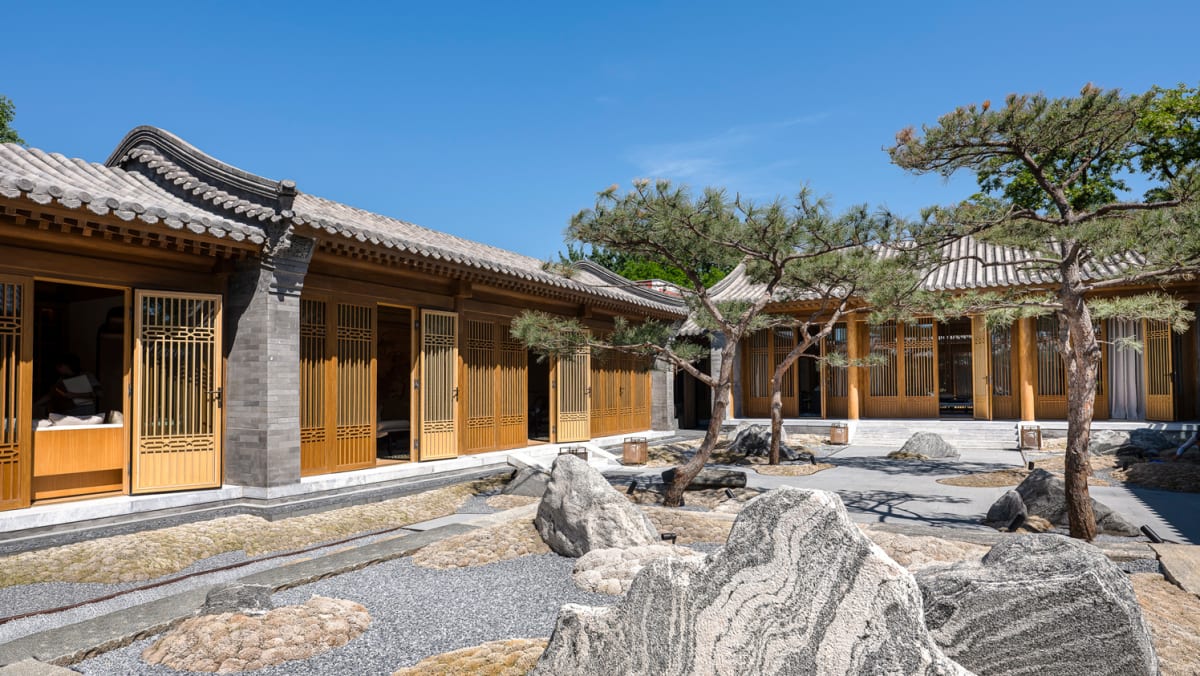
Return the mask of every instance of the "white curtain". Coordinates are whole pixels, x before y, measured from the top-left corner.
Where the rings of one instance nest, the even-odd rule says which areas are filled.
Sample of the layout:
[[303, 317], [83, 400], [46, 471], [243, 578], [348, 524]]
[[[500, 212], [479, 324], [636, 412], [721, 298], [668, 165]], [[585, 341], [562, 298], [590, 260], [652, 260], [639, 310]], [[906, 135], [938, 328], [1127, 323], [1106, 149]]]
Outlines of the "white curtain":
[[1126, 320], [1108, 320], [1109, 355], [1109, 376], [1108, 391], [1110, 418], [1120, 420], [1144, 420], [1145, 412], [1142, 361], [1142, 354], [1132, 349], [1122, 349], [1115, 344], [1119, 339], [1132, 337], [1140, 339], [1141, 330], [1141, 322]]

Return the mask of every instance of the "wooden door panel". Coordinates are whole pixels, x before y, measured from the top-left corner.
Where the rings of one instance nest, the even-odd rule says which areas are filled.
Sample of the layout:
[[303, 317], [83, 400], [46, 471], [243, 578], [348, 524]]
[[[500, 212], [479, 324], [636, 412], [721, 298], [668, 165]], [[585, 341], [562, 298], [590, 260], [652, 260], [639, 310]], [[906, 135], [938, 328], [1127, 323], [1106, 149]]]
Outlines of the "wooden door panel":
[[453, 312], [421, 310], [421, 376], [419, 384], [420, 408], [420, 421], [419, 456], [421, 460], [456, 457], [458, 453], [457, 398], [458, 366], [458, 314]]
[[497, 346], [497, 406], [498, 414], [497, 434], [500, 448], [512, 448], [526, 446], [528, 441], [528, 350], [525, 345], [511, 335], [509, 325], [500, 325]]
[[131, 491], [139, 493], [219, 487], [221, 479], [221, 299], [220, 295], [137, 291], [135, 303], [134, 410], [132, 480]]
[[1146, 399], [1146, 419], [1158, 421], [1170, 421], [1174, 419], [1174, 395], [1172, 347], [1172, 338], [1170, 326], [1167, 322], [1143, 320], [1144, 347], [1143, 352], [1143, 363]]
[[972, 399], [973, 415], [974, 419], [992, 420], [991, 394], [992, 395], [990, 368], [991, 354], [990, 334], [986, 325], [986, 318], [981, 315], [971, 317], [972, 343], [972, 365], [973, 387]]
[[0, 510], [28, 507], [30, 502], [32, 420], [31, 416], [32, 394], [32, 342], [30, 335], [32, 328], [32, 283], [26, 278], [0, 276]]
[[557, 359], [555, 381], [557, 407], [556, 434], [556, 442], [587, 441], [591, 436], [590, 422], [591, 374], [589, 351], [585, 348], [575, 354], [562, 356]]

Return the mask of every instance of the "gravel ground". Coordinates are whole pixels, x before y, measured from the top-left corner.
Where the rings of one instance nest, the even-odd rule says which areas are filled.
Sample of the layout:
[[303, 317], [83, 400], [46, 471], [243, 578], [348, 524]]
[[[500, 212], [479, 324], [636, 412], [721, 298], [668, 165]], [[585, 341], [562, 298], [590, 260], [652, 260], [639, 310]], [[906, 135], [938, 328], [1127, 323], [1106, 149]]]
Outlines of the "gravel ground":
[[[301, 604], [314, 594], [357, 601], [367, 607], [373, 619], [367, 632], [347, 645], [304, 661], [289, 662], [255, 672], [262, 676], [345, 674], [390, 674], [400, 667], [411, 666], [426, 657], [499, 639], [546, 637], [551, 633], [560, 605], [570, 602], [597, 605], [611, 604], [616, 598], [579, 591], [570, 580], [574, 560], [551, 554], [525, 557], [480, 567], [440, 571], [415, 567], [407, 557], [275, 594], [276, 605]], [[139, 655], [154, 639], [147, 639], [72, 666], [83, 673], [99, 675], [124, 674], [178, 675], [183, 672], [143, 664]]]
[[458, 508], [457, 513], [464, 514], [490, 514], [499, 511], [487, 504], [486, 500], [498, 493], [494, 492], [489, 492], [484, 494], [474, 495], [467, 499], [465, 503]]
[[[156, 588], [132, 593], [109, 600], [54, 614], [36, 616], [0, 625], [0, 644], [40, 631], [70, 624], [195, 588], [231, 580], [263, 570], [276, 567], [299, 558], [310, 558], [345, 548], [349, 544], [335, 545], [299, 555], [278, 558], [193, 578]], [[0, 614], [7, 616], [35, 610], [61, 606], [121, 590], [132, 588], [155, 582], [151, 581], [116, 584], [74, 583], [42, 583], [0, 588]], [[169, 578], [182, 574], [205, 570], [246, 560], [245, 552], [238, 551], [225, 553], [199, 561], [181, 572], [157, 579]], [[355, 541], [356, 545], [368, 544], [384, 536], [378, 534]]]

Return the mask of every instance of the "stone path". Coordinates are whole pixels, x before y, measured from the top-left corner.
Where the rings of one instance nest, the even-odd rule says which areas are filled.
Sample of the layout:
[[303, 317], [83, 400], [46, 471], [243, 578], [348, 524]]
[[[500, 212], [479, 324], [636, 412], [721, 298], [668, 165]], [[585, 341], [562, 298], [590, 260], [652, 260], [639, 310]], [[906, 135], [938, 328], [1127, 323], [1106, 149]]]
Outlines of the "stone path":
[[1200, 547], [1174, 544], [1152, 544], [1151, 547], [1158, 556], [1166, 578], [1188, 592], [1200, 597]]

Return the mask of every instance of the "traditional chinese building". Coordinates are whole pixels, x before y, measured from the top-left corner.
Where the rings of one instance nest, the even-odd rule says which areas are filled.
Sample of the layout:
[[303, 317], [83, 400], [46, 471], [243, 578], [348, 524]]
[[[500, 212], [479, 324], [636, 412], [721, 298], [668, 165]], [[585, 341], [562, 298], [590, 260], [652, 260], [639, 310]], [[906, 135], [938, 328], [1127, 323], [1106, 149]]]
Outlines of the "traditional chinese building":
[[679, 299], [634, 284], [588, 261], [561, 275], [538, 260], [317, 197], [288, 181], [267, 179], [227, 165], [161, 129], [140, 127], [128, 133], [103, 165], [12, 145], [0, 145], [0, 510], [81, 497], [195, 491], [196, 502], [235, 494], [268, 498], [328, 487], [313, 478], [362, 469], [358, 484], [397, 475], [374, 470], [546, 443], [568, 442], [671, 426], [671, 380], [648, 365], [629, 358], [590, 359], [588, 354], [543, 364], [508, 334], [511, 318], [526, 308], [581, 319], [601, 334], [619, 317], [677, 320], [687, 313]]
[[[784, 418], [883, 419], [893, 418], [1052, 421], [1065, 419], [1067, 407], [1066, 368], [1057, 346], [1058, 322], [1054, 316], [1022, 319], [1008, 325], [988, 327], [982, 316], [966, 316], [940, 322], [930, 318], [870, 325], [861, 314], [839, 324], [812, 354], [840, 352], [853, 361], [871, 357], [865, 366], [831, 367], [816, 359], [800, 359], [786, 374], [782, 389]], [[1179, 421], [1200, 419], [1197, 397], [1197, 332], [1194, 324], [1183, 334], [1173, 333], [1164, 321], [1110, 321], [1096, 325], [1104, 347], [1095, 404], [1095, 419], [1119, 421]], [[947, 293], [1045, 286], [1052, 282], [1009, 262], [1021, 259], [1013, 251], [967, 238], [944, 247], [943, 264], [926, 276], [926, 289]], [[735, 388], [731, 416], [741, 419], [770, 416], [771, 378], [775, 367], [797, 343], [796, 328], [785, 327], [753, 334], [740, 345], [735, 366]], [[740, 266], [711, 290], [718, 301], [749, 300], [762, 291]], [[808, 317], [819, 305], [801, 300], [769, 304], [767, 312]], [[1194, 304], [1200, 297], [1200, 287], [1190, 281], [1156, 288]], [[1136, 338], [1145, 345], [1141, 352], [1115, 346], [1119, 338]], [[1117, 271], [1101, 266], [1087, 269], [1089, 278], [1110, 276]], [[1143, 292], [1148, 288], [1115, 289], [1111, 294]], [[715, 343], [714, 364], [722, 353], [719, 339]]]

